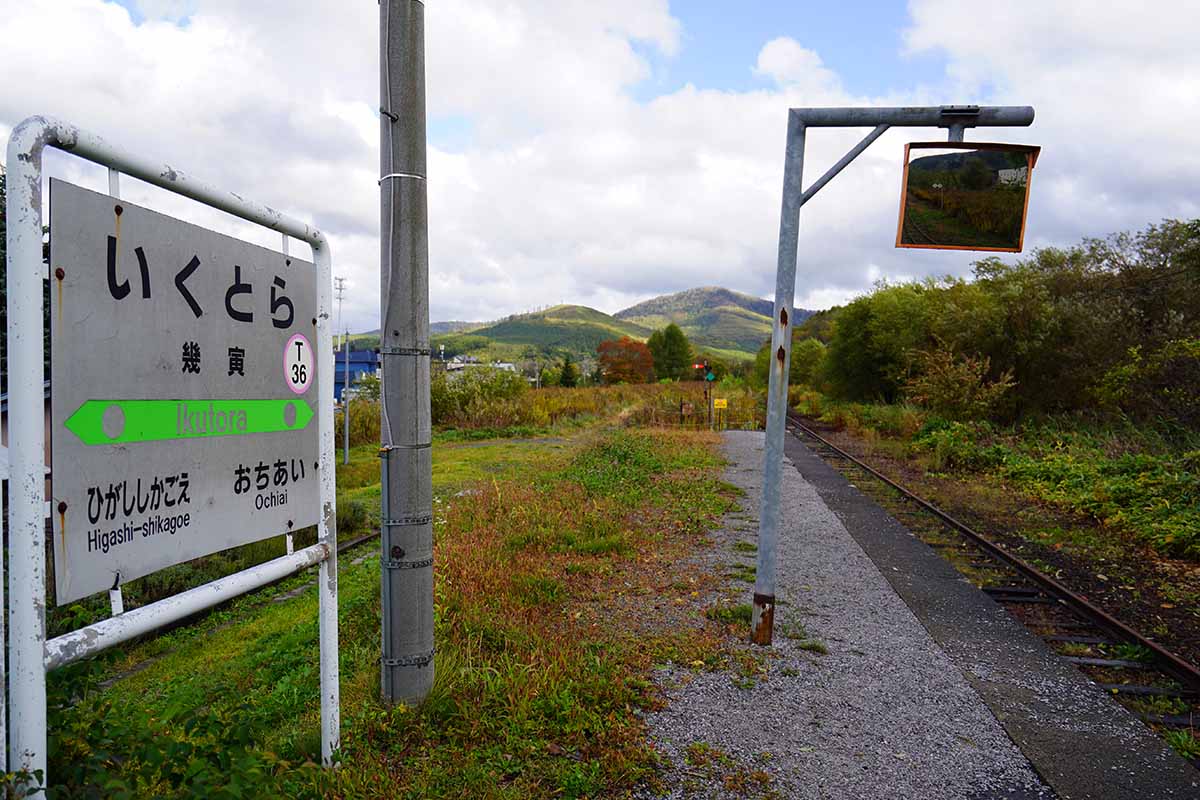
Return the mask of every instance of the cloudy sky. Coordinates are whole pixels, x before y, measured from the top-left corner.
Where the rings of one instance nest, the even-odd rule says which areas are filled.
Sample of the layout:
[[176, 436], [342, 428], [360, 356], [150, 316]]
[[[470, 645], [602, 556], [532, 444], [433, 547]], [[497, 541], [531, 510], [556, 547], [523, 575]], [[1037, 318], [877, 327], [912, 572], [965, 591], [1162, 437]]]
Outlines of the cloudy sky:
[[[565, 301], [612, 311], [660, 293], [713, 283], [764, 297], [773, 292], [786, 110], [789, 106], [988, 104], [1030, 104], [1038, 113], [1032, 129], [969, 131], [968, 138], [1042, 144], [1025, 246], [1066, 243], [1167, 218], [1200, 216], [1200, 3], [1180, 1], [1010, 0], [992, 3], [928, 0], [829, 3], [822, 0], [427, 0], [431, 302], [433, 319], [486, 319]], [[0, 0], [6, 43], [0, 62], [0, 136], [32, 112], [57, 115], [196, 175], [309, 219], [331, 234], [336, 273], [347, 277], [346, 325], [354, 331], [378, 327], [378, 6], [368, 0]], [[817, 308], [841, 302], [879, 279], [969, 272], [970, 254], [893, 250], [903, 143], [942, 137], [936, 130], [892, 130], [804, 209], [796, 305]], [[125, 182], [127, 199], [274, 247], [277, 237], [146, 186]], [[809, 135], [808, 182], [867, 131], [818, 130]], [[107, 187], [103, 169], [57, 154], [48, 159], [48, 172], [97, 189]]]

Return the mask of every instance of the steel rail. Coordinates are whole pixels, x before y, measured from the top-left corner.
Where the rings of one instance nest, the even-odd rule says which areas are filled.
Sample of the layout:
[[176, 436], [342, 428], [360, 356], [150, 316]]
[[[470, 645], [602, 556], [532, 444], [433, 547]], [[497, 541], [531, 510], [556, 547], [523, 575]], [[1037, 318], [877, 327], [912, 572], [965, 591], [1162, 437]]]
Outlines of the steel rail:
[[1164, 670], [1190, 687], [1200, 689], [1200, 670], [1184, 659], [1133, 629], [1056, 580], [914, 493], [854, 456], [830, 442], [805, 425], [797, 414], [789, 412], [788, 416], [794, 425], [813, 438], [884, 483], [968, 538], [987, 553], [1007, 563], [1023, 575], [1060, 600], [1075, 611], [1120, 639], [1143, 646], [1153, 653]]

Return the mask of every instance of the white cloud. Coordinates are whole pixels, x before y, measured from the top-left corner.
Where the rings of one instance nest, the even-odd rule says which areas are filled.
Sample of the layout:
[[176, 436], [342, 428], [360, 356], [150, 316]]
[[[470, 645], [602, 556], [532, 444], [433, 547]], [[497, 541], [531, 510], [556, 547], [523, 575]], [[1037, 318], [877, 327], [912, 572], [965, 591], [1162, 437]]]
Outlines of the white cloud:
[[[985, 6], [943, 0], [914, 0], [905, 45], [914, 52], [941, 52], [950, 64], [944, 83], [909, 87], [900, 75], [889, 97], [853, 96], [810, 43], [780, 37], [764, 43], [750, 70], [770, 80], [769, 87], [740, 93], [684, 87], [645, 103], [634, 101], [631, 89], [651, 74], [646, 48], [670, 59], [681, 47], [683, 29], [664, 0], [443, 0], [426, 5], [428, 102], [432, 131], [451, 121], [466, 132], [454, 140], [435, 140], [429, 150], [431, 302], [434, 319], [486, 319], [560, 301], [588, 303], [611, 311], [656, 293], [715, 283], [763, 296], [773, 292], [786, 108], [804, 105], [894, 105], [980, 102], [1034, 104], [1039, 114], [1033, 130], [973, 132], [967, 138], [1041, 142], [1045, 148], [1035, 179], [1028, 244], [1063, 243], [1172, 216], [1199, 216], [1193, 188], [1200, 177], [1200, 153], [1190, 140], [1200, 118], [1200, 54], [1189, 39], [1200, 11], [1182, 3], [1167, 17], [1141, 7], [1044, 1]], [[332, 236], [335, 271], [348, 277], [347, 319], [356, 330], [376, 327], [378, 316], [378, 7], [368, 3], [211, 0], [147, 0], [139, 5], [147, 20], [136, 26], [123, 8], [98, 0], [0, 1], [7, 29], [20, 31], [1, 57], [0, 133], [29, 113], [54, 113], [209, 180], [315, 221]], [[971, 255], [892, 250], [903, 141], [929, 138], [931, 131], [891, 131], [803, 209], [797, 303], [836, 303], [868, 287], [874, 277], [966, 271]], [[128, 198], [275, 246], [268, 234], [145, 187], [129, 186]], [[807, 183], [840, 157], [865, 131], [812, 130], [808, 139]], [[104, 173], [61, 156], [49, 160], [50, 171], [101, 188]]]
[[1035, 105], [1037, 117], [1031, 130], [1006, 132], [1003, 139], [1038, 142], [1046, 146], [1034, 180], [1035, 193], [1031, 202], [1035, 239], [1069, 241], [1084, 233], [1100, 234], [1122, 228], [1139, 227], [1164, 217], [1200, 216], [1195, 187], [1200, 177], [1200, 153], [1193, 134], [1200, 120], [1200, 48], [1196, 48], [1196, 31], [1200, 29], [1200, 5], [1191, 2], [1117, 3], [1023, 0], [999, 4], [965, 4], [948, 0], [916, 0], [910, 4], [913, 23], [905, 38], [910, 51], [938, 51], [949, 58], [948, 74], [963, 94], [998, 102]]
[[825, 67], [820, 57], [815, 51], [804, 48], [792, 38], [780, 37], [767, 42], [760, 51], [754, 70], [755, 74], [773, 79], [776, 83], [805, 89], [837, 89], [840, 83], [836, 75]]

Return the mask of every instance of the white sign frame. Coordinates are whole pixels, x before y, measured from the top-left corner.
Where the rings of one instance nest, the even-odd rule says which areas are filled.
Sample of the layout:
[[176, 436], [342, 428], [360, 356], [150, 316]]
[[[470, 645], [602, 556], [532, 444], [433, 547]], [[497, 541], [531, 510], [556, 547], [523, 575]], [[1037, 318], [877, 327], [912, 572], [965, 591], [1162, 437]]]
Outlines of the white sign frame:
[[55, 601], [61, 607], [170, 566], [317, 524], [320, 516], [318, 407], [321, 397], [313, 346], [317, 317], [315, 266], [303, 259], [205, 228], [105, 193], [51, 177], [50, 188], [52, 287], [50, 294], [52, 517]]
[[46, 771], [47, 743], [46, 672], [156, 629], [312, 565], [318, 564], [321, 730], [323, 764], [331, 767], [340, 742], [337, 606], [336, 488], [332, 392], [323, 392], [318, 404], [320, 513], [317, 544], [154, 603], [112, 617], [47, 641], [45, 637], [45, 441], [43, 375], [43, 282], [48, 279], [42, 256], [42, 155], [49, 146], [109, 168], [110, 194], [115, 196], [120, 172], [283, 234], [285, 252], [289, 236], [310, 244], [316, 273], [318, 373], [332, 381], [332, 265], [328, 243], [321, 231], [288, 215], [197, 180], [173, 168], [109, 144], [93, 134], [53, 117], [31, 116], [13, 128], [7, 148], [7, 271], [9, 423], [9, 591], [8, 770], [42, 774], [42, 786], [50, 784]]

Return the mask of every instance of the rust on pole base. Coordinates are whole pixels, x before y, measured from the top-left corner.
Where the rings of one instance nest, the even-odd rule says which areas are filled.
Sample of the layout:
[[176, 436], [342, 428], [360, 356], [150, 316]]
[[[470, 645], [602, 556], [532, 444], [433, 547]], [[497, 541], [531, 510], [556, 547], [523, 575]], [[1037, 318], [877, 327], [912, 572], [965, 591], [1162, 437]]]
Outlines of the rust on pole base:
[[775, 599], [773, 595], [764, 595], [756, 593], [753, 596], [751, 642], [758, 645], [767, 646], [772, 644]]

